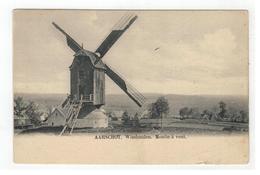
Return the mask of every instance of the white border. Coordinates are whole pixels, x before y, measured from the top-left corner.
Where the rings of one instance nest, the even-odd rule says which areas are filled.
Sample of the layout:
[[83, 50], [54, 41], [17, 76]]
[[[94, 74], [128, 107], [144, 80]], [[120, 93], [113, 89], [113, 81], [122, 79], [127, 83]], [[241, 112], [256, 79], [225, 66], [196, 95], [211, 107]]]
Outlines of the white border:
[[[131, 174], [139, 172], [153, 174], [170, 173], [173, 169], [175, 173], [188, 174], [218, 174], [233, 173], [237, 175], [250, 173], [251, 174], [259, 174], [255, 157], [256, 154], [255, 145], [259, 147], [259, 139], [255, 138], [255, 133], [260, 132], [254, 123], [259, 123], [259, 119], [255, 118], [259, 112], [255, 111], [255, 105], [254, 101], [256, 100], [256, 104], [260, 105], [259, 100], [259, 94], [254, 90], [260, 89], [259, 80], [255, 77], [260, 70], [259, 61], [255, 59], [257, 51], [255, 48], [256, 36], [254, 27], [260, 29], [255, 22], [254, 14], [256, 11], [254, 5], [258, 1], [250, 0], [177, 0], [133, 0], [129, 1], [123, 0], [73, 0], [69, 1], [61, 0], [57, 1], [49, 0], [8, 0], [4, 1], [0, 0], [0, 89], [1, 87], [0, 96], [0, 174], [6, 175], [13, 174], [21, 174], [32, 175], [36, 173], [40, 175], [48, 173], [55, 174], [62, 170], [63, 175], [72, 174], [93, 174], [97, 173], [116, 174]], [[250, 139], [251, 143], [250, 148], [250, 161], [248, 165], [198, 165], [189, 165], [143, 166], [114, 166], [80, 165], [18, 165], [13, 163], [12, 142], [12, 54], [12, 10], [16, 8], [27, 8], [50, 9], [138, 9], [208, 9], [240, 9], [249, 10], [250, 22], [250, 98]], [[259, 17], [259, 12], [255, 15]]]

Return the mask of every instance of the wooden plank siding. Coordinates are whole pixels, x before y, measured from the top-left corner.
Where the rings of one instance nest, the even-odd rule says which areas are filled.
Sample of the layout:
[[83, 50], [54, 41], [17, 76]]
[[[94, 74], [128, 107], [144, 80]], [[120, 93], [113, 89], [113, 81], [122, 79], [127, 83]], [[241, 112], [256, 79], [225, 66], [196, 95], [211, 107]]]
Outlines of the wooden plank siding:
[[105, 104], [105, 74], [104, 70], [100, 69], [95, 69], [94, 72], [94, 96], [93, 94], [94, 100], [94, 105], [101, 105]]
[[70, 88], [71, 86], [70, 91], [70, 93], [73, 98], [75, 98], [78, 93], [77, 82], [78, 76], [77, 69], [74, 67], [70, 69]]
[[93, 72], [94, 70], [89, 59], [86, 59], [86, 57], [78, 56], [79, 57], [75, 57], [74, 61], [71, 67], [70, 66], [71, 76], [71, 94], [74, 98], [75, 96], [77, 100], [79, 100], [81, 95], [90, 97], [90, 95], [92, 96], [94, 90], [93, 89], [94, 87], [93, 82], [94, 80], [93, 75], [94, 73]]
[[81, 95], [86, 96], [88, 97], [92, 95], [93, 93], [93, 73], [93, 68], [89, 59], [82, 59], [82, 60], [79, 67], [78, 72], [78, 87], [79, 91], [78, 98], [79, 100]]

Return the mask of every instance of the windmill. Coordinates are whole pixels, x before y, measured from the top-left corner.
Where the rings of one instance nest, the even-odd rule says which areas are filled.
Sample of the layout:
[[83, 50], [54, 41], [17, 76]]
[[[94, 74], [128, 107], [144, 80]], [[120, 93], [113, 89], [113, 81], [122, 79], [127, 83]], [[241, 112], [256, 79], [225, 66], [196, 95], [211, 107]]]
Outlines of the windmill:
[[73, 38], [54, 22], [52, 23], [61, 33], [65, 35], [67, 44], [74, 52], [74, 58], [72, 63], [70, 67], [70, 94], [67, 99], [63, 102], [62, 107], [67, 110], [67, 119], [66, 124], [63, 129], [62, 134], [69, 125], [69, 123], [72, 123], [72, 127], [71, 132], [72, 132], [76, 119], [86, 117], [91, 112], [96, 109], [98, 109], [103, 105], [105, 105], [105, 74], [118, 86], [122, 89], [125, 93], [134, 103], [140, 107], [144, 104], [145, 100], [144, 96], [139, 92], [124, 79], [123, 80], [122, 76], [109, 66], [102, 61], [102, 59], [109, 50], [122, 35], [134, 22], [137, 18], [137, 16], [132, 14], [127, 14], [120, 19], [118, 23], [114, 26], [109, 34], [103, 41], [100, 45], [94, 52], [84, 49], [83, 46], [79, 45]]

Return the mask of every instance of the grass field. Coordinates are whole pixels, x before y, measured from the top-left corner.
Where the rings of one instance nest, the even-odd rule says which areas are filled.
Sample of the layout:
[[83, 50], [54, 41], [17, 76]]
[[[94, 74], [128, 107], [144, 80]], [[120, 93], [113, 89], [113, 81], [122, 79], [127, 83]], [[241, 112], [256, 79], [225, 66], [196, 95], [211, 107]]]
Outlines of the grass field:
[[[166, 132], [175, 133], [211, 133], [209, 134], [223, 133], [227, 134], [237, 132], [248, 132], [248, 123], [241, 123], [223, 122], [209, 121], [198, 119], [188, 119], [182, 120], [174, 118], [179, 115], [179, 109], [183, 107], [196, 108], [200, 111], [207, 109], [211, 109], [218, 106], [218, 101], [224, 101], [227, 105], [228, 110], [230, 109], [239, 111], [240, 110], [248, 111], [248, 98], [241, 96], [211, 96], [177, 95], [172, 94], [168, 95], [163, 95], [168, 100], [170, 111], [167, 118], [162, 119], [162, 129], [160, 119], [141, 119], [139, 128], [124, 127], [120, 121], [110, 121], [110, 128], [100, 129], [87, 128], [81, 129], [76, 129], [74, 133], [93, 133], [98, 132], [121, 133], [128, 133], [126, 132], [135, 133], [135, 132], [142, 133], [148, 133], [159, 132], [168, 133]], [[106, 95], [106, 104], [103, 108], [108, 112], [119, 111], [128, 111], [132, 115], [136, 112], [147, 109], [147, 105], [155, 101], [159, 97], [163, 94], [144, 94], [146, 98], [146, 106], [139, 108], [125, 95]], [[27, 101], [33, 101], [38, 104], [41, 111], [58, 105], [66, 98], [66, 94], [15, 94], [15, 97], [22, 96]], [[59, 133], [63, 128], [53, 128], [44, 127], [40, 128], [36, 128], [21, 132], [26, 133], [34, 133], [41, 132], [46, 133], [50, 132], [55, 133]], [[15, 131], [15, 133], [19, 133], [22, 131]]]
[[[80, 133], [85, 134], [103, 133], [118, 134], [157, 134], [161, 133], [168, 134], [201, 134], [211, 135], [220, 134], [227, 134], [244, 133], [248, 132], [248, 124], [243, 123], [221, 122], [211, 122], [203, 121], [192, 119], [183, 120], [175, 119], [162, 119], [162, 126], [160, 119], [140, 119], [140, 126], [136, 127], [129, 127], [123, 125], [121, 121], [111, 121], [108, 128], [82, 128], [74, 129], [74, 134]], [[43, 126], [43, 127], [34, 128], [16, 132], [18, 134], [33, 134], [38, 133], [53, 134], [58, 135], [63, 128], [62, 126], [58, 127]]]

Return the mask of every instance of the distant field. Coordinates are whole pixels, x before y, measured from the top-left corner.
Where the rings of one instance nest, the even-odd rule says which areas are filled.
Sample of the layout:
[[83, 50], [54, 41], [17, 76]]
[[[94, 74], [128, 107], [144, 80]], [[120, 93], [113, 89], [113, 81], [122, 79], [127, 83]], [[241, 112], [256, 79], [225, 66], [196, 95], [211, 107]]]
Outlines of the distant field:
[[[122, 134], [157, 134], [161, 133], [167, 134], [171, 133], [178, 134], [187, 134], [191, 135], [196, 134], [205, 134], [209, 135], [222, 134], [229, 134], [248, 133], [248, 123], [221, 122], [211, 121], [204, 121], [196, 119], [187, 119], [183, 120], [171, 118], [164, 118], [163, 120], [159, 119], [139, 119], [139, 126], [137, 127], [123, 125], [122, 121], [110, 121], [109, 127], [105, 128], [74, 128], [73, 134], [79, 133], [83, 134], [84, 133], [88, 134], [99, 133]], [[33, 128], [25, 130], [16, 131], [16, 134], [35, 134], [39, 133], [50, 134], [54, 134], [59, 135], [63, 128], [62, 126], [51, 127], [53, 126], [43, 126], [41, 127]], [[69, 134], [70, 130], [66, 130], [65, 135]]]
[[[244, 96], [226, 96], [204, 95], [181, 95], [169, 94], [165, 95], [159, 94], [143, 94], [146, 98], [146, 105], [141, 109], [134, 103], [124, 94], [107, 94], [106, 97], [106, 104], [104, 108], [107, 112], [118, 110], [126, 110], [132, 114], [136, 112], [141, 111], [146, 109], [148, 104], [155, 102], [158, 97], [163, 96], [169, 101], [170, 111], [169, 115], [178, 115], [180, 108], [185, 107], [193, 108], [197, 108], [201, 111], [206, 109], [210, 109], [217, 108], [220, 101], [224, 101], [227, 105], [227, 109], [238, 110], [243, 110], [248, 112], [248, 97]], [[52, 107], [58, 105], [66, 98], [66, 94], [15, 94], [14, 97], [21, 96], [26, 100], [35, 102], [43, 109], [47, 109], [48, 107]]]

